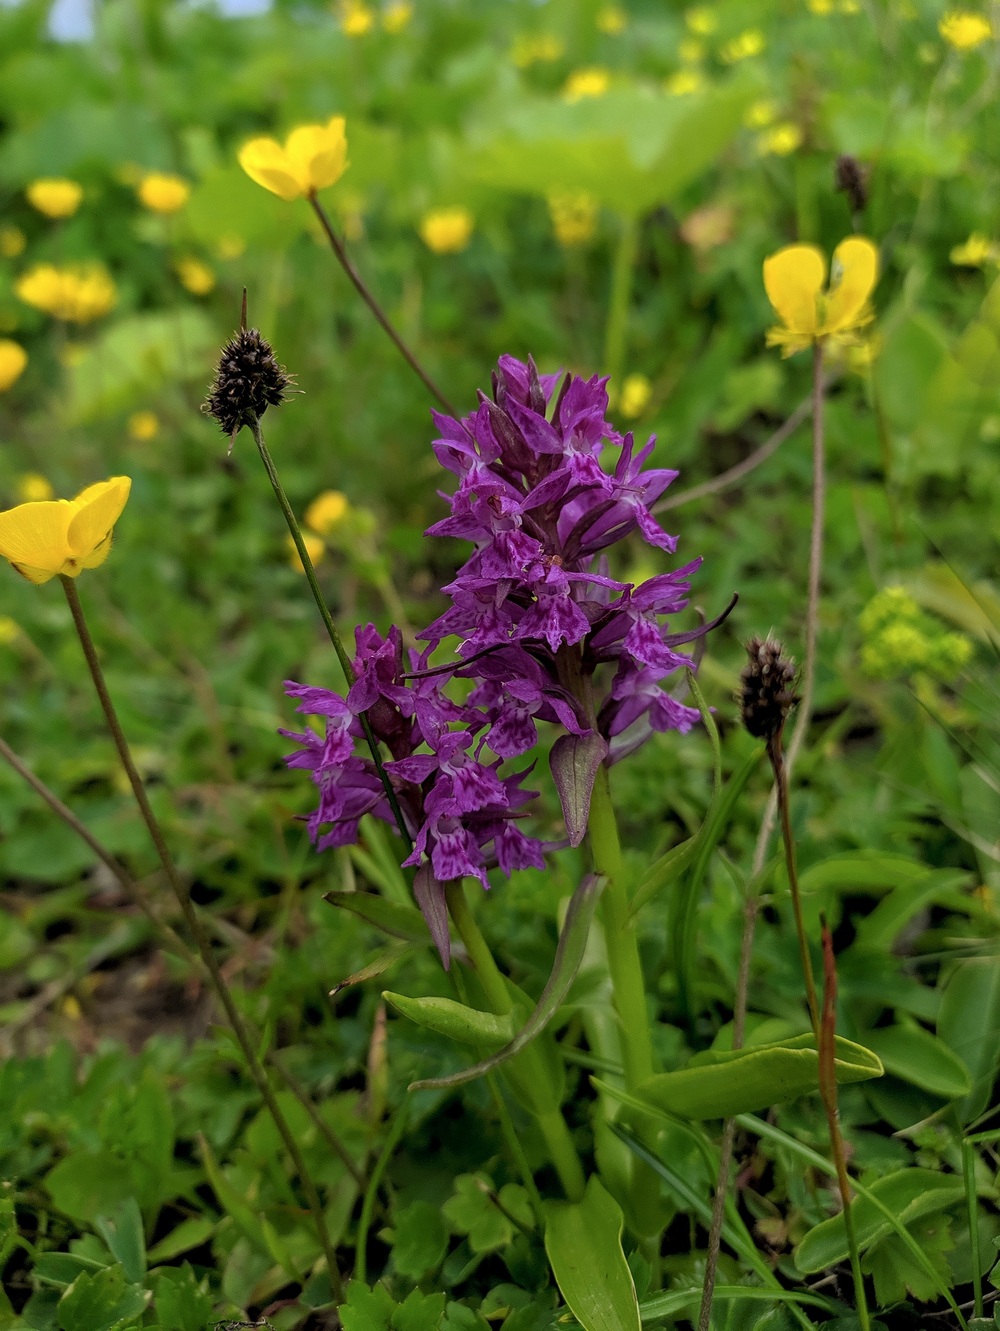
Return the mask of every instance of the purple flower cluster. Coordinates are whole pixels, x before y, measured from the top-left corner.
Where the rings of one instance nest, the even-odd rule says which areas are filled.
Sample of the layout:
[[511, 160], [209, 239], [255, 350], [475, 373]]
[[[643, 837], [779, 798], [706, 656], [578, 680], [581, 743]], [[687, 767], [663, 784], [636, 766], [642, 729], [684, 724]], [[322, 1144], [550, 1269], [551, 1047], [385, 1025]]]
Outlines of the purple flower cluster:
[[[677, 540], [658, 526], [650, 509], [678, 473], [644, 467], [654, 440], [636, 454], [632, 434], [620, 435], [607, 420], [606, 379], [537, 375], [534, 365], [503, 356], [493, 377], [493, 394], [461, 421], [435, 414], [441, 437], [432, 445], [440, 462], [459, 478], [449, 515], [426, 533], [473, 541], [475, 551], [444, 590], [451, 604], [418, 638], [428, 645], [406, 662], [398, 629], [383, 639], [371, 625], [357, 632], [356, 680], [345, 698], [323, 689], [287, 684], [300, 712], [325, 718], [325, 734], [285, 732], [302, 746], [287, 762], [310, 770], [321, 796], [308, 828], [319, 849], [355, 841], [360, 820], [366, 812], [392, 822], [393, 813], [373, 760], [359, 754], [362, 712], [390, 757], [384, 766], [414, 845], [406, 864], [416, 866], [415, 893], [447, 966], [448, 931], [443, 902], [445, 882], [474, 875], [488, 888], [487, 870], [543, 866], [542, 843], [521, 830], [525, 806], [536, 793], [522, 788], [532, 766], [505, 773], [504, 765], [529, 753], [538, 739], [537, 722], [548, 722], [567, 732], [560, 744], [578, 744], [610, 761], [612, 748], [631, 749], [652, 731], [688, 730], [699, 716], [662, 689], [663, 679], [690, 660], [675, 649], [705, 630], [668, 635], [662, 617], [683, 609], [696, 561], [633, 586], [610, 576], [605, 551], [634, 532], [665, 555], [673, 553]], [[451, 664], [433, 667], [429, 660], [446, 639], [456, 640]], [[446, 692], [454, 676], [475, 683], [460, 703]], [[618, 450], [612, 465], [601, 465], [608, 448]], [[562, 764], [552, 766], [560, 796]], [[583, 836], [567, 817], [571, 841]]]

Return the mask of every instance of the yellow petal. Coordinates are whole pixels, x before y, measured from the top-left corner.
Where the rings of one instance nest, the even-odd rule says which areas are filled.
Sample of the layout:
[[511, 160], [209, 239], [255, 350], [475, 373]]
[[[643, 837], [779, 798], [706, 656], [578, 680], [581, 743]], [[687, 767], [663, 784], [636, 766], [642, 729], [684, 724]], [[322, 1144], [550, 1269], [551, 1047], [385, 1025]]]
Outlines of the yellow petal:
[[288, 202], [303, 196], [305, 190], [294, 172], [284, 149], [274, 139], [263, 137], [251, 140], [242, 147], [238, 155], [239, 163], [248, 176], [257, 183]]
[[826, 261], [822, 253], [815, 246], [798, 244], [785, 247], [764, 261], [763, 280], [769, 300], [779, 317], [790, 332], [812, 338], [818, 334], [818, 299], [826, 274]]
[[338, 180], [346, 168], [347, 145], [344, 116], [333, 117], [327, 125], [304, 125], [293, 130], [286, 141], [286, 153], [291, 169], [306, 191], [326, 188]]
[[[131, 483], [130, 477], [115, 477], [89, 486], [72, 501], [74, 512], [67, 531], [68, 555], [84, 567], [94, 567], [106, 558], [110, 544], [110, 534], [128, 499]], [[99, 559], [92, 559], [103, 548]]]
[[29, 502], [0, 513], [0, 556], [6, 558], [34, 582], [41, 582], [58, 573], [70, 553], [67, 535], [70, 522], [74, 514], [73, 505], [66, 500]]
[[831, 292], [826, 304], [825, 318], [822, 331], [827, 334], [846, 331], [868, 321], [865, 308], [876, 283], [878, 274], [878, 250], [871, 241], [862, 237], [849, 237], [834, 250], [832, 269]]

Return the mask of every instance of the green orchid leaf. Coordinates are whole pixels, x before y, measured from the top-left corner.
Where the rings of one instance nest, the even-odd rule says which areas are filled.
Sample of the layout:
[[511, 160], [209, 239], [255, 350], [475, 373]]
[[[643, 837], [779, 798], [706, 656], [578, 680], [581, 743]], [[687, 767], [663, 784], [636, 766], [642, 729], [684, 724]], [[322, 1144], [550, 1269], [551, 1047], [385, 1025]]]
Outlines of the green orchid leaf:
[[583, 1199], [578, 1202], [548, 1202], [544, 1203], [546, 1252], [563, 1298], [585, 1331], [640, 1331], [640, 1313], [634, 1282], [621, 1245], [623, 1218], [621, 1209], [595, 1175], [588, 1181]]

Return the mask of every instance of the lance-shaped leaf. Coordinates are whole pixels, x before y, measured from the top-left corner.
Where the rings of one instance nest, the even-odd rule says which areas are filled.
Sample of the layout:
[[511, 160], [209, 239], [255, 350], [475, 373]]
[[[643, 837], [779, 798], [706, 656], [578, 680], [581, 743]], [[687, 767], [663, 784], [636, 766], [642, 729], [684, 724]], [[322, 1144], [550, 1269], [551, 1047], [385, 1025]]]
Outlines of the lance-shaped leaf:
[[580, 845], [586, 833], [593, 787], [600, 764], [607, 755], [607, 744], [599, 734], [594, 732], [581, 736], [568, 734], [559, 738], [552, 747], [550, 754], [550, 767], [560, 801], [570, 843], [574, 847]]
[[449, 970], [451, 954], [451, 940], [444, 884], [435, 877], [429, 862], [424, 862], [414, 875], [413, 893], [442, 961], [445, 970]]
[[[708, 1051], [692, 1058], [684, 1068], [645, 1079], [635, 1090], [638, 1098], [656, 1108], [689, 1119], [724, 1118], [769, 1107], [818, 1089], [818, 1057], [812, 1033], [784, 1041], [735, 1051]], [[881, 1076], [884, 1070], [877, 1056], [862, 1046], [838, 1036], [835, 1041], [835, 1066], [839, 1083], [857, 1082]]]
[[538, 1001], [524, 1025], [509, 1043], [495, 1054], [465, 1070], [446, 1077], [420, 1080], [411, 1084], [409, 1090], [446, 1088], [466, 1083], [495, 1069], [515, 1056], [543, 1031], [565, 998], [583, 958], [590, 926], [601, 891], [606, 881], [604, 877], [591, 874], [583, 879], [571, 899], [560, 935], [551, 972]]
[[391, 1007], [414, 1022], [456, 1041], [474, 1046], [501, 1047], [510, 1041], [514, 1034], [520, 1017], [518, 1008], [503, 1016], [481, 1011], [447, 998], [433, 996], [414, 998], [385, 990], [383, 997]]
[[323, 899], [336, 907], [347, 910], [386, 934], [412, 942], [429, 943], [427, 926], [420, 911], [416, 907], [391, 901], [375, 893], [332, 890], [325, 894]]
[[546, 1224], [545, 1248], [560, 1291], [573, 1314], [586, 1331], [640, 1331], [640, 1313], [633, 1279], [621, 1245], [623, 1215], [619, 1206], [594, 1175], [588, 1181], [583, 1199], [577, 1202], [547, 1202], [543, 1204]]
[[337, 983], [328, 993], [331, 998], [337, 996], [346, 989], [382, 975], [404, 957], [410, 955], [415, 949], [410, 945], [395, 945], [388, 948], [371, 962]]

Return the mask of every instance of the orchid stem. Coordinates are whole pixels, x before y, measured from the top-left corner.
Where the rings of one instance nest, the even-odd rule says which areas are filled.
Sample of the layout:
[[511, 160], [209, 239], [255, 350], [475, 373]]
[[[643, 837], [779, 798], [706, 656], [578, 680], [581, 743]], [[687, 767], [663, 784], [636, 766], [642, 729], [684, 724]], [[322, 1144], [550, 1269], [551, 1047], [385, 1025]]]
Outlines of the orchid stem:
[[167, 879], [176, 897], [187, 927], [242, 1051], [250, 1074], [277, 1128], [300, 1180], [326, 1261], [332, 1289], [338, 1299], [342, 1294], [342, 1282], [319, 1194], [293, 1134], [281, 1110], [269, 1080], [259, 1060], [248, 1030], [233, 998], [188, 890], [177, 869], [147, 795], [108, 689], [95, 644], [90, 633], [74, 581], [65, 575], [59, 575], [81, 646], [109, 732]]
[[[256, 417], [250, 415], [248, 422], [273, 490], [283, 514], [304, 571], [310, 590], [331, 643], [336, 653], [348, 685], [353, 685], [356, 677], [351, 661], [319, 585], [315, 569], [298, 522], [279, 477]], [[400, 834], [408, 849], [412, 849], [412, 842], [394, 789], [384, 766], [377, 741], [366, 712], [361, 712], [359, 717], [369, 749]]]
[[635, 217], [629, 215], [620, 217], [621, 228], [614, 254], [604, 348], [604, 372], [610, 376], [612, 384], [619, 387], [618, 382], [624, 363], [633, 273], [638, 248], [639, 224]]
[[451, 417], [457, 416], [456, 410], [428, 374], [390, 321], [351, 259], [343, 242], [334, 229], [328, 216], [314, 192], [307, 196], [335, 255], [345, 273], [379, 324], [411, 368], [417, 375], [431, 394]]

